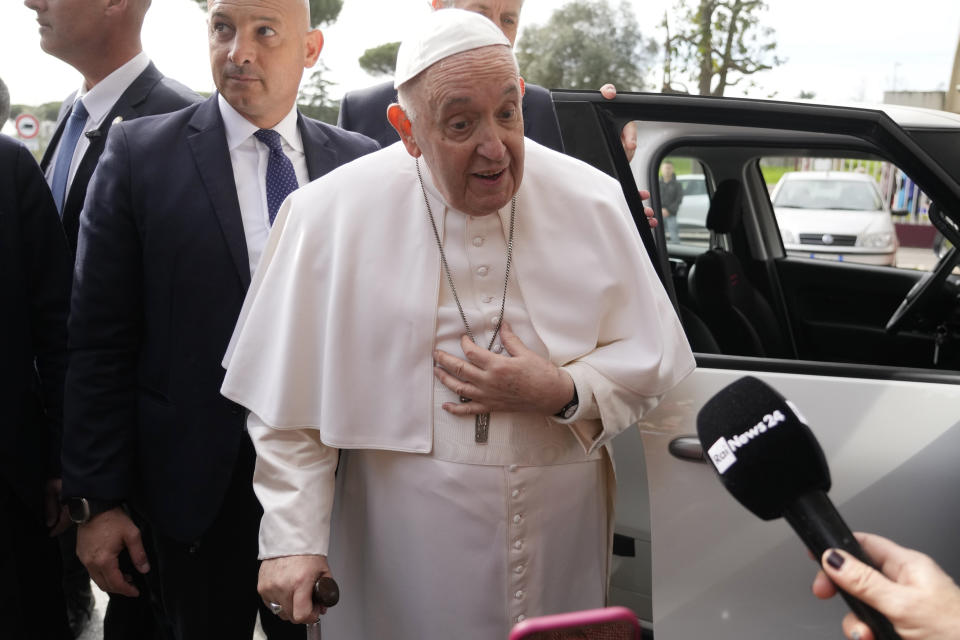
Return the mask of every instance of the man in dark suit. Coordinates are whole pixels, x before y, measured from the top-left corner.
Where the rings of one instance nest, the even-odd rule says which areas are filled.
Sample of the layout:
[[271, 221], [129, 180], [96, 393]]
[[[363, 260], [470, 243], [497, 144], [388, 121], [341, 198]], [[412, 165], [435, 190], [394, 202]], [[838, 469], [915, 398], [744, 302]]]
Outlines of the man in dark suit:
[[[200, 96], [160, 73], [143, 50], [140, 33], [151, 0], [125, 0], [121, 2], [75, 2], [68, 0], [25, 0], [24, 4], [36, 12], [40, 30], [40, 44], [44, 51], [74, 67], [83, 77], [81, 87], [62, 102], [55, 133], [43, 156], [41, 166], [52, 189], [72, 253], [76, 251], [79, 219], [89, 182], [104, 147], [108, 131], [115, 122], [178, 110], [200, 100]], [[77, 636], [90, 619], [93, 603], [89, 577], [75, 555], [76, 531], [71, 528], [59, 537], [64, 561], [65, 584], [71, 627]], [[149, 636], [151, 626], [149, 602], [111, 598], [104, 624], [104, 634], [107, 640], [132, 636]]]
[[[399, 141], [399, 136], [387, 119], [387, 109], [391, 103], [397, 103], [397, 93], [391, 81], [345, 94], [341, 101], [338, 124], [341, 128], [361, 133], [374, 139], [384, 147]], [[549, 91], [542, 87], [527, 83], [522, 103], [522, 111], [525, 137], [558, 151], [563, 152], [562, 138]], [[498, 25], [510, 41], [512, 47], [515, 43], [523, 0], [432, 0], [434, 9], [453, 7], [481, 13]]]
[[53, 192], [71, 248], [75, 251], [81, 211], [89, 181], [104, 147], [108, 131], [115, 122], [174, 111], [199, 101], [201, 97], [181, 84], [162, 75], [142, 49], [140, 32], [151, 0], [124, 0], [105, 7], [95, 2], [80, 3], [63, 0], [25, 0], [24, 4], [35, 11], [40, 25], [41, 49], [73, 66], [84, 77], [81, 89], [66, 98], [61, 106], [57, 128], [42, 158], [41, 165]]
[[[258, 536], [261, 509], [252, 488], [254, 456], [242, 408], [219, 395], [224, 372], [221, 361], [275, 213], [286, 192], [378, 147], [373, 140], [304, 118], [294, 106], [303, 69], [317, 62], [323, 35], [311, 28], [306, 0], [211, 0], [208, 9], [211, 62], [218, 93], [205, 102], [166, 116], [147, 117], [113, 126], [89, 190], [81, 219], [70, 326], [71, 358], [67, 373], [63, 455], [64, 494], [79, 525], [78, 552], [96, 583], [109, 592], [136, 594], [123, 573], [145, 573], [152, 593], [158, 593], [174, 638], [250, 638], [260, 600], [256, 592]], [[263, 609], [260, 618], [269, 637], [302, 637], [304, 630], [284, 622]], [[116, 557], [126, 549], [136, 570], [121, 570]]]
[[[33, 157], [20, 143], [0, 134], [0, 297], [3, 309], [0, 318], [0, 438], [0, 509], [4, 515], [0, 533], [0, 619], [5, 637], [55, 639], [70, 638], [60, 579], [59, 549], [51, 535], [61, 531], [58, 496], [59, 446], [67, 337], [66, 328], [72, 265], [69, 250], [50, 192]], [[7, 110], [0, 105], [0, 121], [5, 121]]]

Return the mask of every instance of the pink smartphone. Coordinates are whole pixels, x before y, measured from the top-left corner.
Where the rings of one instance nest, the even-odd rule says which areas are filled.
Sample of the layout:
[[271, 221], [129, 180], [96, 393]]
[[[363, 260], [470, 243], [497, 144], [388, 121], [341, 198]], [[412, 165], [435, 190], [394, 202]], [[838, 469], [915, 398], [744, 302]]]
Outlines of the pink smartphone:
[[641, 640], [641, 629], [637, 617], [629, 608], [615, 606], [605, 608], [551, 615], [527, 619], [513, 627], [508, 640]]

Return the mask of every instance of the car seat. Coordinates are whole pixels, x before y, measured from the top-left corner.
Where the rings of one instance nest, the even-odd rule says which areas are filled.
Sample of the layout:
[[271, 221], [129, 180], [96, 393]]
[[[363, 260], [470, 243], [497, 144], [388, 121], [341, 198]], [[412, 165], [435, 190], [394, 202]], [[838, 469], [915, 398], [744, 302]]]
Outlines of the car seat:
[[697, 258], [688, 275], [688, 290], [698, 313], [712, 333], [722, 354], [764, 357], [787, 357], [777, 320], [770, 304], [748, 279], [737, 256], [721, 246], [720, 238], [737, 230], [741, 220], [742, 189], [739, 181], [729, 178], [719, 184], [711, 200], [706, 225], [711, 232], [711, 248]]

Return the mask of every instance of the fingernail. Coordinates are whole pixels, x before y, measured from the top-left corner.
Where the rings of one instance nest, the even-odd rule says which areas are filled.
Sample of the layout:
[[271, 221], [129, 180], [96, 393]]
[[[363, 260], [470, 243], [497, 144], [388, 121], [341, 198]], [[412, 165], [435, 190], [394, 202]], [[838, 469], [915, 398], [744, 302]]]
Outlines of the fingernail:
[[146, 573], [150, 571], [150, 566], [148, 562], [145, 562], [137, 566], [138, 570], [142, 573]]
[[827, 562], [830, 566], [836, 570], [839, 570], [843, 565], [845, 560], [844, 557], [835, 551], [831, 551], [827, 557]]

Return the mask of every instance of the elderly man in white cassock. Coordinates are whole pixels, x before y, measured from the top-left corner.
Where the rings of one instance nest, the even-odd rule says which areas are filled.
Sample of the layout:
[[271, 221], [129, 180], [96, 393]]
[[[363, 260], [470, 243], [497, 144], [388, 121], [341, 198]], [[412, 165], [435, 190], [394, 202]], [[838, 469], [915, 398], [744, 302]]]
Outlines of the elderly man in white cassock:
[[248, 427], [258, 453], [254, 484], [264, 510], [260, 534], [260, 595], [280, 605], [279, 616], [310, 623], [322, 612], [310, 600], [311, 585], [320, 575], [333, 575], [343, 596], [324, 616], [324, 635], [342, 639], [505, 638], [513, 624], [531, 616], [603, 606], [607, 583], [614, 485], [609, 441], [637, 420], [695, 367], [677, 317], [645, 254], [617, 182], [581, 162], [524, 139], [520, 105], [524, 87], [507, 39], [491, 21], [475, 13], [452, 9], [433, 13], [401, 44], [395, 79], [401, 101], [388, 112], [402, 142], [339, 168], [290, 195], [279, 214], [226, 357], [224, 395], [249, 408]]

